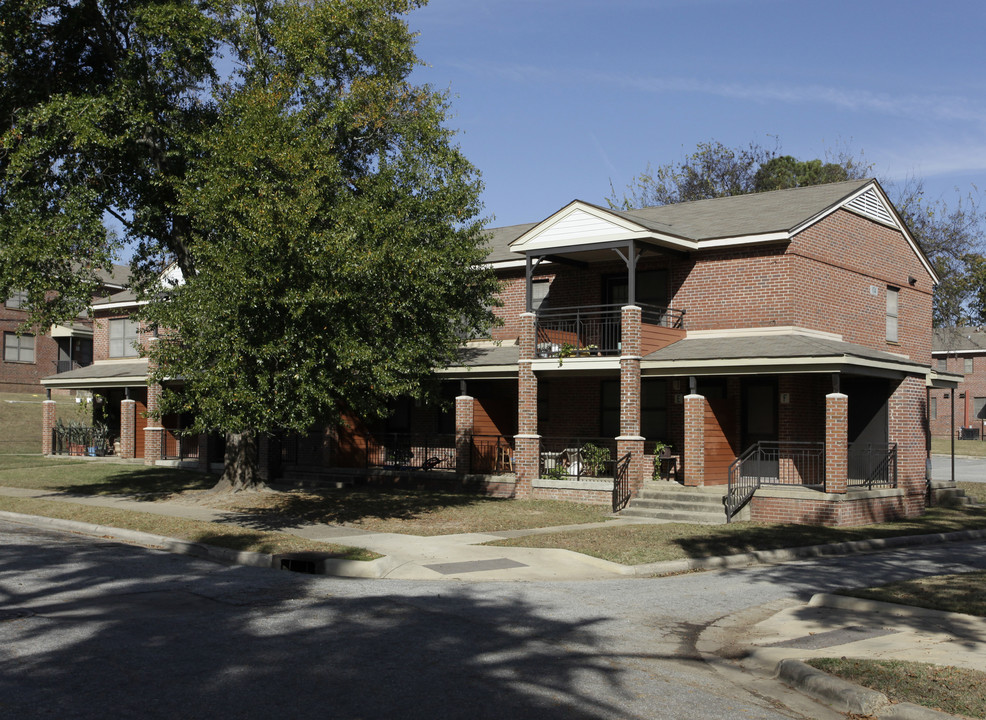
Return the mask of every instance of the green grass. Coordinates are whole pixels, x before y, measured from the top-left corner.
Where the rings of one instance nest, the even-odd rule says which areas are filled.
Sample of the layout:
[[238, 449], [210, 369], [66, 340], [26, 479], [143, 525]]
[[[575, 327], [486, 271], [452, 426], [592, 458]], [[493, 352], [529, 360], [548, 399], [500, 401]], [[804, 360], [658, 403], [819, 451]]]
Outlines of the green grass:
[[982, 718], [986, 716], [986, 673], [947, 666], [939, 666], [915, 662], [858, 660], [842, 658], [818, 658], [806, 661], [812, 666], [860, 685], [882, 692], [894, 702], [908, 702], [950, 713]]
[[[42, 404], [45, 399], [45, 393], [0, 393], [0, 455], [9, 454], [41, 454], [42, 414]], [[73, 419], [87, 422], [91, 421], [72, 397], [56, 395], [52, 398], [56, 403], [56, 417], [67, 421]]]
[[285, 533], [250, 529], [222, 523], [207, 522], [94, 506], [82, 505], [64, 501], [0, 496], [0, 510], [90, 523], [144, 532], [238, 550], [267, 553], [312, 552], [328, 553], [333, 557], [355, 560], [371, 560], [381, 556], [363, 549], [312, 541]]
[[[986, 457], [986, 442], [979, 440], [955, 440], [955, 454], [976, 457]], [[947, 437], [932, 437], [932, 454], [939, 455], [951, 455], [951, 440]]]
[[957, 482], [956, 484], [958, 488], [964, 490], [966, 495], [979, 503], [986, 504], [986, 482]]
[[627, 525], [605, 528], [568, 531], [546, 535], [533, 535], [488, 543], [492, 545], [566, 549], [629, 565], [680, 559], [737, 554], [751, 551], [789, 548], [855, 540], [986, 528], [986, 508], [933, 508], [921, 517], [897, 522], [847, 528], [741, 522], [718, 526], [702, 526], [681, 524]]

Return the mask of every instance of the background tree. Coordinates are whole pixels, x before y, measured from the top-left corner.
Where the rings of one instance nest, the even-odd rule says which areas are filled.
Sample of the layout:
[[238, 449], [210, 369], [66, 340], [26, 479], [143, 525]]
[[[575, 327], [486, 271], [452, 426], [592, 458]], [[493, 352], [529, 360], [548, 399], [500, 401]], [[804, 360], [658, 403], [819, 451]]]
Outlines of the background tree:
[[[142, 316], [163, 331], [151, 349], [153, 379], [183, 378], [184, 390], [162, 398], [162, 412], [188, 411], [196, 418], [194, 429], [227, 431], [227, 468], [220, 485], [237, 489], [255, 482], [255, 433], [307, 429], [315, 422], [334, 420], [343, 406], [368, 415], [380, 412], [393, 394], [415, 392], [430, 369], [451, 359], [460, 331], [493, 321], [487, 306], [497, 286], [491, 272], [477, 269], [483, 258], [477, 173], [455, 148], [445, 122], [446, 97], [406, 81], [417, 59], [403, 14], [423, 4], [414, 0], [290, 0], [203, 5], [177, 0], [170, 4], [135, 2], [121, 4], [15, 3], [2, 8], [19, 22], [19, 37], [45, 53], [52, 68], [81, 61], [84, 71], [53, 93], [33, 85], [19, 60], [3, 55], [4, 72], [23, 79], [23, 88], [5, 95], [6, 164], [0, 167], [0, 201], [14, 213], [0, 219], [4, 245], [0, 252], [0, 276], [8, 287], [36, 286], [65, 293], [72, 281], [58, 273], [39, 273], [23, 262], [35, 231], [26, 220], [40, 210], [52, 242], [51, 257], [105, 265], [114, 249], [103, 226], [104, 212], [116, 217], [137, 246], [141, 285], [151, 300]], [[161, 293], [156, 276], [165, 262], [177, 263], [185, 283]], [[38, 321], [46, 322], [62, 313], [38, 296], [32, 306]], [[92, 37], [83, 53], [50, 37]], [[67, 235], [56, 232], [56, 219], [79, 229]], [[89, 300], [80, 291], [73, 312]], [[89, 123], [76, 121], [89, 108]]]
[[[858, 155], [848, 150], [827, 156], [826, 160], [816, 159], [802, 161], [755, 142], [744, 148], [731, 149], [716, 141], [697, 144], [696, 151], [680, 162], [647, 169], [633, 180], [620, 198], [614, 190], [608, 200], [611, 207], [628, 209], [865, 178], [871, 175], [873, 168]], [[915, 239], [928, 257], [941, 281], [935, 288], [933, 318], [935, 327], [951, 327], [985, 320], [979, 298], [986, 297], [986, 278], [978, 260], [983, 254], [983, 224], [986, 219], [973, 193], [951, 206], [944, 199], [926, 200], [922, 182], [913, 179], [899, 184], [887, 182], [884, 186]]]

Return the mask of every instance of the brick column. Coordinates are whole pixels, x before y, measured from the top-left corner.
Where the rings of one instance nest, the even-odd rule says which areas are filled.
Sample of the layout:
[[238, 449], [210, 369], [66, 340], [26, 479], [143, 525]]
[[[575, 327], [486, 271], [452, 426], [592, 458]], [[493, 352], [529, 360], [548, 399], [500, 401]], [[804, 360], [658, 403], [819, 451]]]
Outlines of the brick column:
[[536, 343], [535, 314], [523, 312], [520, 316], [521, 326], [519, 341], [518, 385], [518, 433], [515, 437], [514, 464], [516, 478], [515, 497], [528, 498], [533, 494], [532, 481], [540, 473], [540, 436], [538, 432], [538, 394], [537, 379], [532, 367]]
[[156, 461], [163, 457], [164, 429], [158, 416], [162, 389], [160, 385], [152, 383], [147, 388], [146, 420], [147, 424], [144, 429], [145, 434], [144, 451], [144, 465], [154, 465]]
[[53, 454], [53, 432], [56, 421], [56, 413], [57, 403], [52, 400], [44, 400], [43, 405], [42, 438], [42, 455], [49, 455]]
[[471, 469], [471, 459], [472, 437], [474, 429], [474, 398], [467, 395], [456, 396], [455, 415], [456, 470], [457, 474], [464, 475], [469, 473]]
[[124, 459], [132, 459], [135, 457], [136, 443], [136, 401], [129, 399], [123, 399], [120, 408], [121, 424], [120, 431], [121, 435], [120, 439], [121, 447], [120, 457]]
[[621, 309], [621, 352], [620, 365], [621, 369], [620, 396], [620, 435], [617, 439], [617, 457], [621, 458], [630, 452], [629, 480], [632, 496], [636, 496], [642, 487], [644, 472], [643, 464], [644, 440], [640, 433], [641, 379], [640, 371], [641, 333], [641, 307], [627, 305]]
[[705, 434], [706, 397], [698, 394], [689, 394], [684, 397], [684, 443], [683, 456], [684, 486], [704, 486]]
[[825, 491], [829, 493], [845, 493], [847, 489], [848, 464], [847, 460], [848, 416], [848, 396], [839, 392], [826, 395], [825, 445]]

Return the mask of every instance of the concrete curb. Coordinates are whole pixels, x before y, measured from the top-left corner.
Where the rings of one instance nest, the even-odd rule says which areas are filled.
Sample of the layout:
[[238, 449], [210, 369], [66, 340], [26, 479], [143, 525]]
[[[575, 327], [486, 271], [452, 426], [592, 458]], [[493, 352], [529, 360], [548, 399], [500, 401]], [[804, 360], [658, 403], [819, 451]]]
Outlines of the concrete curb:
[[[0, 518], [26, 525], [57, 530], [122, 542], [223, 563], [263, 568], [280, 569], [280, 560], [304, 555], [287, 553], [277, 555], [236, 550], [137, 531], [76, 521], [0, 511]], [[358, 578], [382, 578], [397, 565], [386, 556], [372, 561], [358, 561], [333, 558], [324, 558], [319, 565], [323, 570], [322, 574]]]
[[884, 720], [931, 720], [956, 719], [957, 716], [910, 703], [893, 703], [882, 693], [859, 686], [826, 673], [798, 660], [788, 659], [777, 664], [777, 675], [780, 680], [803, 693], [829, 704], [839, 712], [878, 717]]
[[973, 540], [986, 538], [986, 530], [968, 530], [948, 533], [940, 533], [843, 542], [797, 548], [763, 551], [716, 557], [668, 561], [632, 566], [613, 565], [627, 570], [623, 573], [638, 576], [649, 576], [696, 570], [737, 568], [760, 564], [767, 564], [804, 558], [823, 557], [834, 557], [859, 553], [874, 552], [887, 549]]
[[816, 593], [808, 602], [808, 607], [824, 607], [863, 612], [873, 612], [896, 617], [909, 618], [919, 618], [939, 620], [953, 619], [976, 623], [982, 622], [982, 618], [975, 616], [887, 602], [826, 593]]

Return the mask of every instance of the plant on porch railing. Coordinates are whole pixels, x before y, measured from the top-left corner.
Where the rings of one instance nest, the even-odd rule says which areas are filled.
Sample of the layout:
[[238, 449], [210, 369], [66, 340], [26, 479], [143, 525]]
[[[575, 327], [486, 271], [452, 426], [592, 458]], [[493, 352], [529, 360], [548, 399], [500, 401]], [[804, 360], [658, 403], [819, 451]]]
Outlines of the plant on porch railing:
[[565, 479], [612, 478], [614, 470], [613, 452], [615, 448], [615, 441], [603, 438], [595, 438], [590, 441], [577, 438], [544, 438], [541, 443], [540, 456], [540, 477], [550, 479]]
[[53, 430], [53, 454], [60, 454], [98, 456], [104, 456], [109, 454], [109, 438], [110, 432], [107, 424], [96, 422], [90, 426], [75, 420], [70, 420], [66, 423], [59, 417]]

